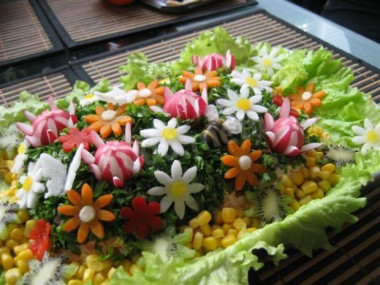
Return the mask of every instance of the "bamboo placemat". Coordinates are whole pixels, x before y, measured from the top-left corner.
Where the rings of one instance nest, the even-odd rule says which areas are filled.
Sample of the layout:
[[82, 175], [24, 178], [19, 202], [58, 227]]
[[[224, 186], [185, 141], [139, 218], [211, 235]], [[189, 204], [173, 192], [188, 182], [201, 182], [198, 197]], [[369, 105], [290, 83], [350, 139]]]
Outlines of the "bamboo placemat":
[[[309, 258], [294, 250], [288, 250], [289, 258], [276, 267], [267, 266], [263, 269], [255, 273], [250, 273], [251, 284], [375, 284], [380, 281], [380, 256], [379, 251], [380, 231], [380, 188], [375, 184], [363, 190], [363, 196], [367, 196], [368, 202], [366, 207], [355, 214], [361, 219], [355, 224], [346, 225], [337, 235], [330, 234], [330, 240], [334, 247], [329, 251], [319, 250], [315, 252], [313, 258]], [[304, 48], [315, 50], [322, 46], [321, 42], [295, 29], [266, 13], [259, 13], [221, 25], [233, 36], [242, 35], [253, 43], [266, 41], [274, 45], [281, 45], [288, 48]], [[81, 66], [91, 79], [96, 82], [102, 78], [109, 78], [113, 84], [118, 83], [119, 77], [118, 66], [125, 63], [127, 55], [137, 51], [144, 52], [151, 62], [171, 61], [177, 59], [180, 50], [188, 41], [196, 37], [200, 32], [188, 34], [140, 48], [136, 50], [123, 52], [104, 58], [90, 61]], [[361, 63], [357, 60], [330, 47], [325, 47], [333, 52], [335, 58], [341, 59], [344, 64], [352, 69], [356, 78], [353, 85], [362, 91], [372, 94], [374, 100], [380, 101], [380, 76], [378, 71]]]
[[39, 20], [44, 19], [41, 15], [36, 16], [36, 12], [31, 5], [28, 0], [14, 0], [10, 1], [6, 0], [0, 0], [0, 64], [6, 64], [16, 59], [24, 59], [32, 55], [41, 54], [53, 50], [57, 47], [59, 47], [59, 43], [53, 38], [53, 43]]
[[[241, 35], [253, 43], [262, 42], [268, 42], [274, 45], [280, 45], [291, 49], [304, 48], [311, 50], [315, 50], [323, 46], [322, 43], [294, 29], [265, 13], [259, 13], [221, 25], [233, 36], [237, 36]], [[107, 77], [115, 85], [118, 81], [120, 76], [117, 67], [125, 63], [127, 56], [131, 53], [139, 51], [145, 53], [151, 62], [157, 62], [177, 60], [179, 52], [188, 41], [195, 37], [203, 31], [198, 31], [168, 40], [137, 49], [137, 50], [123, 52], [119, 54], [88, 62], [82, 66], [94, 82]], [[352, 69], [356, 79], [353, 83], [353, 86], [364, 92], [371, 93], [375, 101], [380, 101], [380, 77], [379, 73], [360, 63], [354, 59], [337, 52], [331, 48], [326, 47], [334, 53], [334, 58], [338, 58], [342, 60], [344, 64]]]
[[48, 97], [52, 95], [56, 98], [64, 97], [72, 90], [72, 86], [73, 80], [68, 79], [67, 72], [64, 71], [42, 76], [27, 80], [11, 85], [4, 87], [0, 87], [0, 105], [4, 105], [9, 106], [13, 102], [19, 100], [19, 94], [25, 90], [32, 94], [37, 93], [42, 100], [46, 101]]
[[143, 5], [139, 3], [135, 3], [127, 6], [115, 6], [100, 0], [39, 0], [40, 3], [63, 40], [70, 47], [78, 45], [116, 37], [180, 22], [205, 16], [252, 4], [253, 0], [221, 0], [210, 6], [195, 11], [189, 14], [164, 14]]

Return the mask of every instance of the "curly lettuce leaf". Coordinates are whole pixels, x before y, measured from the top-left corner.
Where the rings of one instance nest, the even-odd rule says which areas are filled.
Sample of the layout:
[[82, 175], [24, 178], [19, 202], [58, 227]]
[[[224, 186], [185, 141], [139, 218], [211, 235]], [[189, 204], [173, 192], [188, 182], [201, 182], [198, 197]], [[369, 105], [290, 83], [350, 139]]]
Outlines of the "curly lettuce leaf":
[[161, 79], [169, 77], [170, 73], [169, 63], [150, 63], [147, 58], [143, 53], [139, 52], [128, 56], [126, 64], [119, 67], [120, 72], [127, 74], [120, 77], [120, 81], [123, 85], [124, 90], [135, 89], [138, 82], [142, 82], [148, 84], [155, 79]]
[[242, 37], [238, 37], [235, 39], [228, 34], [226, 30], [220, 27], [218, 27], [211, 31], [207, 31], [201, 34], [195, 39], [188, 43], [182, 51], [179, 60], [172, 65], [173, 75], [179, 75], [184, 70], [188, 69], [193, 66], [192, 60], [192, 56], [197, 55], [202, 57], [211, 53], [218, 53], [224, 55], [229, 49], [235, 57], [237, 65], [248, 64], [253, 54], [252, 44], [249, 41]]

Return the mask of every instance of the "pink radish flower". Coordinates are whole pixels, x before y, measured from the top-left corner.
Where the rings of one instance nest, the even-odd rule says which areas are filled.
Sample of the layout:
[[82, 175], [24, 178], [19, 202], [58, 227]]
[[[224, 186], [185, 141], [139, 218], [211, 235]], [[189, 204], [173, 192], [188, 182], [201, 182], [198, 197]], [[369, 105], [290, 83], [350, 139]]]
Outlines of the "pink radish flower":
[[89, 152], [83, 148], [82, 157], [85, 163], [89, 164], [95, 176], [99, 180], [106, 180], [113, 184], [116, 187], [122, 187], [124, 183], [132, 178], [133, 174], [137, 173], [141, 170], [144, 163], [144, 159], [143, 156], [139, 156], [139, 146], [137, 141], [134, 141], [133, 146], [131, 146], [131, 126], [128, 122], [125, 132], [126, 136], [126, 141], [114, 141], [104, 142], [94, 130], [91, 134], [93, 142], [97, 148], [94, 156]]
[[281, 107], [279, 118], [275, 122], [272, 116], [268, 113], [265, 114], [264, 119], [265, 128], [270, 147], [275, 152], [284, 154], [287, 156], [294, 156], [298, 155], [302, 152], [310, 150], [319, 147], [321, 143], [310, 143], [306, 145], [303, 145], [304, 141], [304, 130], [316, 122], [317, 118], [308, 119], [301, 124], [298, 122], [296, 118], [290, 115], [290, 102], [288, 98], [285, 98]]
[[206, 87], [203, 91], [201, 97], [192, 91], [191, 81], [187, 79], [185, 86], [185, 90], [181, 90], [173, 94], [169, 88], [165, 88], [164, 94], [165, 98], [164, 111], [170, 114], [171, 117], [179, 117], [183, 120], [190, 119], [196, 119], [202, 117], [206, 115], [207, 107], [208, 103], [207, 92]]
[[37, 116], [27, 111], [24, 111], [24, 115], [26, 116], [28, 120], [32, 122], [32, 126], [24, 123], [17, 123], [17, 127], [19, 131], [26, 135], [25, 138], [33, 147], [37, 147], [45, 145], [48, 145], [56, 140], [62, 130], [68, 127], [72, 127], [77, 121], [75, 114], [74, 105], [72, 102], [69, 107], [69, 112], [66, 112], [56, 107], [53, 96], [49, 97], [49, 103], [52, 110], [45, 110], [44, 112]]
[[213, 71], [223, 67], [226, 67], [232, 70], [235, 68], [235, 58], [232, 54], [231, 56], [230, 50], [228, 50], [225, 56], [220, 54], [214, 53], [207, 55], [202, 59], [201, 60], [199, 56], [193, 56], [192, 59], [193, 63], [197, 66], [201, 67], [203, 72], [204, 70]]

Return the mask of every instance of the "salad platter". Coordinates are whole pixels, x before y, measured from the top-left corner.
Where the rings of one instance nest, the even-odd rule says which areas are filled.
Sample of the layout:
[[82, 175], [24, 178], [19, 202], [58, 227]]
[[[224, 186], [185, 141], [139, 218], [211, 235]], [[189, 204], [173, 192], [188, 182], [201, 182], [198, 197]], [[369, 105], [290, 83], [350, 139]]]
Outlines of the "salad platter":
[[324, 48], [316, 51], [292, 50], [263, 43], [253, 45], [242, 38], [234, 39], [222, 29], [217, 28], [212, 32], [206, 32], [188, 44], [175, 62], [154, 64], [148, 62], [144, 54], [132, 54], [121, 68], [128, 75], [122, 76], [119, 84], [113, 86], [103, 79], [92, 87], [84, 82], [77, 82], [72, 92], [64, 99], [40, 103], [36, 96], [24, 93], [22, 99], [7, 111], [3, 108], [0, 116], [3, 176], [1, 235], [3, 278], [9, 284], [19, 283], [42, 284], [46, 280], [71, 284], [161, 284], [165, 281], [169, 284], [246, 284], [248, 268], [260, 269], [267, 260], [277, 264], [286, 257], [283, 246], [291, 246], [308, 255], [316, 248], [330, 248], [325, 231], [328, 227], [338, 229], [347, 222], [357, 221], [350, 213], [365, 206], [365, 199], [359, 197], [361, 188], [373, 179], [373, 174], [380, 169], [380, 131], [378, 106], [370, 100], [370, 96], [348, 86], [353, 79], [352, 72]]

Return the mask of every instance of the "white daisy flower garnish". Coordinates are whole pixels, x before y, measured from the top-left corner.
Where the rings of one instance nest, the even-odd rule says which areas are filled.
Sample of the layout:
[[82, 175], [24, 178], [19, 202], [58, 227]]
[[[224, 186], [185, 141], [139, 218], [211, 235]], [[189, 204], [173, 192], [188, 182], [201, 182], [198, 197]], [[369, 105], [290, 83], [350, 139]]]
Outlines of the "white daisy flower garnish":
[[19, 205], [21, 209], [28, 208], [32, 208], [35, 206], [37, 195], [38, 193], [42, 193], [45, 189], [43, 182], [42, 184], [43, 175], [40, 161], [39, 159], [36, 163], [30, 162], [28, 166], [28, 170], [26, 175], [21, 176], [19, 181], [22, 185], [21, 188], [17, 191], [16, 196], [19, 200]]
[[27, 159], [27, 155], [25, 154], [28, 144], [26, 140], [25, 142], [21, 143], [18, 149], [18, 153], [14, 160], [14, 162], [11, 172], [18, 175], [21, 175], [23, 171], [24, 165]]
[[94, 94], [92, 93], [88, 93], [90, 94], [87, 94], [80, 99], [80, 105], [83, 106], [89, 105], [100, 100], [100, 98]]
[[180, 156], [184, 156], [184, 151], [183, 144], [190, 144], [195, 142], [195, 138], [188, 136], [183, 135], [188, 132], [191, 126], [184, 125], [177, 127], [177, 118], [172, 118], [166, 125], [161, 121], [157, 119], [153, 119], [153, 124], [155, 128], [142, 130], [140, 132], [141, 135], [146, 138], [148, 138], [142, 141], [142, 147], [150, 147], [158, 144], [158, 153], [162, 156], [166, 155], [170, 146], [173, 151]]
[[362, 145], [361, 153], [363, 154], [368, 150], [372, 148], [373, 149], [380, 150], [380, 123], [378, 123], [374, 129], [372, 122], [367, 118], [364, 121], [364, 128], [357, 126], [353, 126], [351, 130], [357, 134], [352, 140], [355, 144]]
[[198, 205], [195, 199], [190, 195], [199, 192], [205, 188], [203, 184], [197, 183], [191, 183], [197, 175], [197, 169], [195, 166], [190, 168], [183, 173], [181, 163], [176, 159], [171, 166], [171, 177], [163, 171], [155, 171], [154, 174], [156, 178], [163, 186], [154, 187], [148, 190], [148, 194], [154, 196], [160, 196], [165, 195], [160, 202], [161, 213], [166, 212], [174, 202], [174, 209], [177, 215], [181, 219], [183, 219], [185, 212], [185, 204], [195, 211], [198, 211]]
[[256, 73], [252, 75], [248, 70], [244, 69], [240, 72], [235, 70], [231, 73], [232, 78], [231, 81], [242, 87], [246, 88], [247, 87], [252, 89], [256, 95], [258, 95], [262, 94], [262, 90], [265, 90], [269, 92], [273, 92], [271, 86], [272, 82], [264, 80], [261, 80], [261, 74], [257, 73]]
[[41, 164], [42, 174], [46, 181], [47, 192], [45, 194], [45, 199], [52, 196], [56, 196], [63, 193], [66, 179], [67, 175], [67, 165], [63, 164], [60, 160], [53, 157], [47, 154], [43, 153], [40, 157], [38, 161]]
[[266, 48], [262, 49], [264, 50], [261, 50], [259, 55], [251, 58], [254, 61], [258, 64], [257, 68], [262, 71], [264, 71], [268, 73], [268, 75], [273, 75], [275, 70], [277, 70], [281, 68], [280, 62], [284, 59], [283, 55], [278, 55], [277, 57], [277, 54], [279, 50], [278, 48], [272, 48], [269, 54]]
[[228, 89], [227, 94], [229, 99], [218, 99], [216, 103], [223, 107], [222, 113], [226, 115], [230, 115], [235, 113], [238, 120], [242, 121], [246, 115], [251, 119], [258, 122], [259, 118], [258, 113], [263, 113], [267, 112], [267, 108], [256, 104], [262, 101], [262, 95], [255, 95], [249, 98], [249, 92], [248, 87], [243, 86], [240, 91], [240, 95], [232, 90]]

